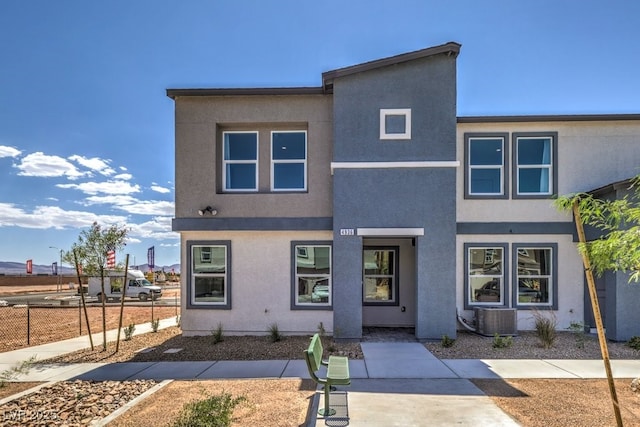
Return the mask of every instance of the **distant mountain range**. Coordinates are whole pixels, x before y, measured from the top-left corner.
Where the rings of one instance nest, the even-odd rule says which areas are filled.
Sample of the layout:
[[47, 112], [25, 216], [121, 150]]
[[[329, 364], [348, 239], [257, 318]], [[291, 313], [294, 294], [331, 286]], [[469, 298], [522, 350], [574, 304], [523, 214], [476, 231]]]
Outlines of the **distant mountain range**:
[[[0, 274], [11, 275], [26, 275], [26, 263], [0, 261]], [[39, 274], [52, 274], [52, 269], [51, 265], [39, 265], [33, 264], [32, 269], [32, 274], [36, 275]], [[180, 273], [180, 264], [175, 264], [170, 266], [155, 266], [153, 271], [158, 271], [162, 270], [166, 273], [172, 272], [172, 268], [176, 273]], [[64, 266], [61, 268], [57, 268], [62, 275], [72, 275], [76, 274], [74, 269], [68, 266]], [[142, 265], [130, 266], [131, 269], [135, 268], [145, 272], [149, 271], [149, 267], [147, 263]]]

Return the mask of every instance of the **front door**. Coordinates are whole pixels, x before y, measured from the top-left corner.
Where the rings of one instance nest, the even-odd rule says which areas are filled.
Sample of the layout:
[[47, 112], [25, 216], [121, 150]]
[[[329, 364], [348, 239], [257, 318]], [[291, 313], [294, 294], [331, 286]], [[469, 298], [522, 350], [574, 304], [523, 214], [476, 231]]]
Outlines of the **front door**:
[[410, 327], [415, 325], [415, 267], [415, 251], [411, 239], [365, 239], [363, 247], [362, 286], [363, 326], [396, 327]]

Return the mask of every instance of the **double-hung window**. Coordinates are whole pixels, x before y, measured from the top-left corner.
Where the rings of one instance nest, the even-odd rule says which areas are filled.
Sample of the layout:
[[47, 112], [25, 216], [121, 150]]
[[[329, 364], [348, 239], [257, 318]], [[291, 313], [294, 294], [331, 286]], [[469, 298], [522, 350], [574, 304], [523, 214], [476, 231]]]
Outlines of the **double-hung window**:
[[514, 170], [515, 192], [514, 197], [549, 197], [555, 192], [557, 148], [556, 144], [557, 134], [513, 134], [514, 146]]
[[231, 308], [230, 279], [230, 242], [188, 242], [188, 263], [189, 267], [188, 304], [191, 308], [205, 307], [210, 308]]
[[227, 192], [258, 191], [258, 132], [245, 132], [235, 131], [233, 132], [223, 132], [223, 189]]
[[507, 185], [505, 177], [507, 155], [506, 150], [507, 134], [465, 134], [465, 153], [467, 169], [465, 171], [465, 198], [502, 198], [507, 197]]
[[307, 173], [307, 135], [306, 131], [271, 131], [271, 181], [272, 191], [306, 191], [307, 187], [306, 177]]
[[557, 244], [550, 244], [548, 245], [514, 245], [514, 253], [515, 273], [514, 282], [517, 283], [517, 287], [515, 299], [518, 306], [547, 306], [557, 308], [556, 270], [557, 258]]
[[312, 308], [326, 309], [332, 305], [331, 255], [331, 246], [329, 243], [317, 242], [292, 242], [293, 275], [292, 273], [293, 282], [292, 299], [291, 309], [303, 309]]
[[398, 265], [399, 259], [398, 255], [399, 247], [365, 247], [363, 253], [363, 305], [398, 305]]
[[489, 244], [485, 245], [475, 244], [465, 244], [466, 285], [466, 305], [504, 305], [507, 300], [505, 296], [505, 259], [506, 245], [498, 244]]

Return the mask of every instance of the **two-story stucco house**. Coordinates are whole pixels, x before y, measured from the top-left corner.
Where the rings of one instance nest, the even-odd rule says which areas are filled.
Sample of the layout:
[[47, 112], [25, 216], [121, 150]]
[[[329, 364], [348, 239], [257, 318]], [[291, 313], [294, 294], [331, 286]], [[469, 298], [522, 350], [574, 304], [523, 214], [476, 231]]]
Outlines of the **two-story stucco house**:
[[[166, 92], [175, 102], [176, 207], [173, 229], [181, 234], [182, 292], [181, 326], [186, 335], [207, 334], [221, 323], [227, 334], [263, 334], [274, 323], [286, 334], [314, 333], [320, 323], [338, 338], [359, 339], [365, 326], [414, 327], [417, 339], [440, 339], [444, 334], [454, 337], [459, 326], [456, 313], [471, 319], [476, 308], [496, 307], [514, 310], [518, 330], [532, 329], [532, 309], [546, 310], [555, 314], [560, 328], [590, 319], [582, 265], [575, 244], [575, 228], [571, 217], [553, 208], [552, 195], [598, 189], [609, 194], [626, 190], [616, 184], [637, 174], [640, 163], [640, 115], [495, 117], [456, 117], [456, 62], [461, 45], [451, 43], [323, 73], [321, 87], [218, 89], [170, 89]], [[625, 339], [640, 318], [630, 301], [640, 297], [639, 289], [621, 285], [623, 277], [602, 278], [608, 330], [614, 338]]]

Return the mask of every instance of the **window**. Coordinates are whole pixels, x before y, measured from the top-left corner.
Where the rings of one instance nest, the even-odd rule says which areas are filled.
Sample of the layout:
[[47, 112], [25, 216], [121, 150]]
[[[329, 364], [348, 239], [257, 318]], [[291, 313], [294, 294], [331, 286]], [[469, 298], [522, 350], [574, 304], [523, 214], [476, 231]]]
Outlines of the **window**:
[[224, 191], [257, 191], [258, 187], [258, 132], [223, 132], [223, 185]]
[[516, 191], [515, 197], [532, 197], [541, 196], [546, 197], [551, 195], [555, 192], [556, 170], [556, 134], [513, 134], [514, 144], [514, 180]]
[[465, 134], [465, 155], [467, 168], [465, 171], [465, 180], [466, 184], [465, 193], [465, 197], [470, 198], [476, 197], [493, 198], [507, 198], [507, 187], [505, 177], [507, 153], [506, 146], [507, 134], [497, 134], [493, 135], [479, 134]]
[[230, 265], [229, 242], [188, 242], [188, 261], [190, 273], [188, 288], [188, 305], [192, 308], [203, 306], [209, 308], [231, 308], [230, 281]]
[[307, 165], [306, 158], [306, 131], [273, 131], [271, 134], [271, 144], [272, 150], [271, 157], [272, 161], [271, 168], [271, 185], [273, 191], [306, 191], [306, 169]]
[[302, 242], [292, 242], [293, 273], [292, 274], [293, 281], [292, 302], [291, 309], [311, 309], [315, 308], [320, 309], [326, 309], [332, 305], [331, 255], [331, 246], [329, 243], [317, 242], [308, 243]]
[[398, 305], [398, 255], [399, 247], [365, 247], [363, 253], [363, 301], [364, 305]]
[[465, 244], [466, 283], [467, 305], [504, 305], [506, 301], [504, 281], [506, 245], [491, 245]]
[[380, 140], [404, 140], [411, 139], [411, 109], [380, 109]]
[[546, 306], [557, 308], [555, 282], [555, 272], [557, 245], [553, 244], [551, 245], [521, 245], [514, 246], [514, 255], [516, 268], [514, 283], [517, 283], [517, 290], [514, 291], [515, 297], [515, 303], [519, 306], [531, 306], [533, 307]]

